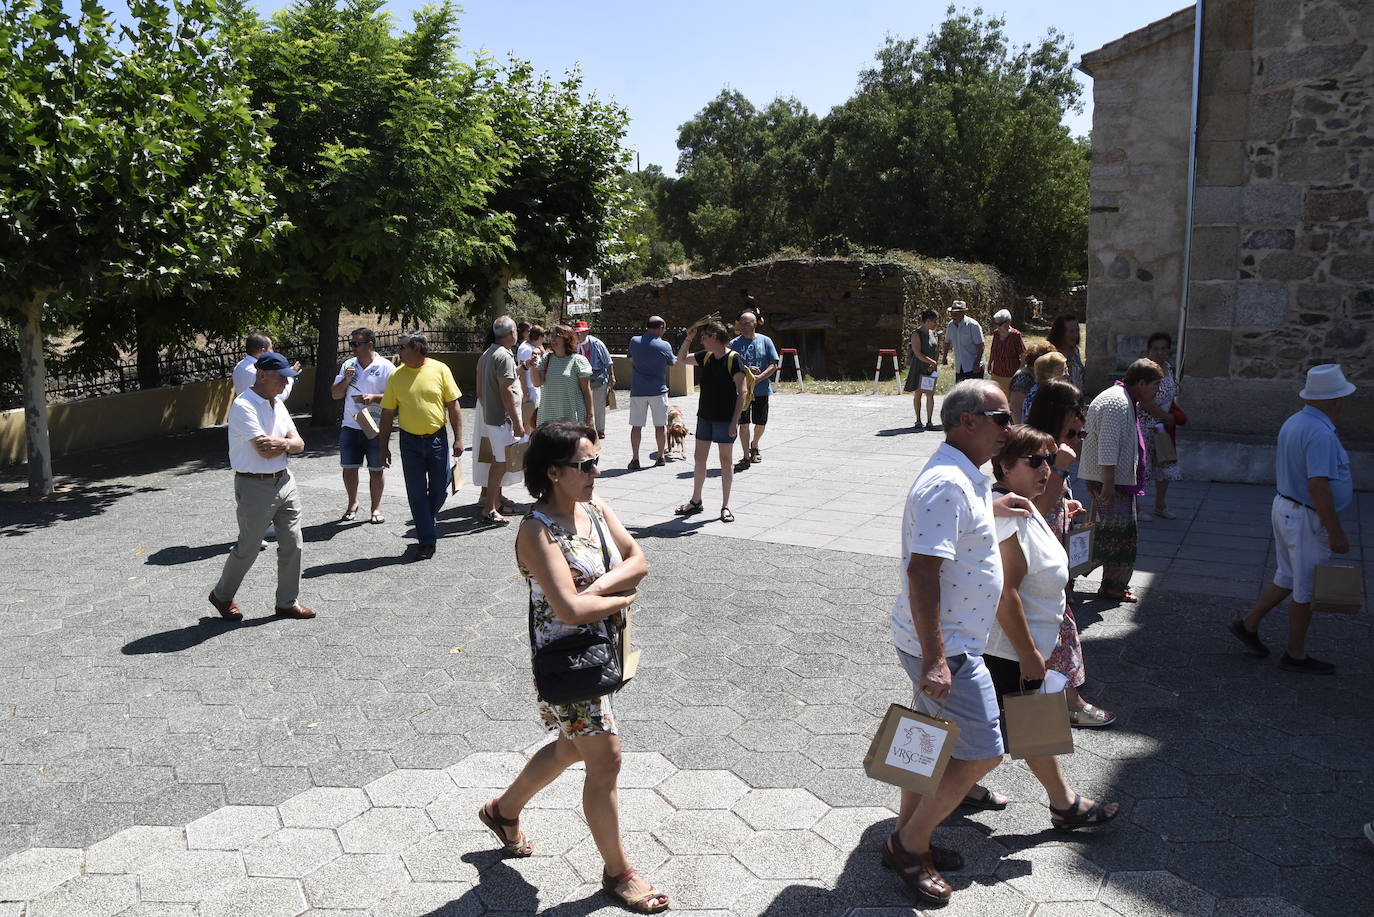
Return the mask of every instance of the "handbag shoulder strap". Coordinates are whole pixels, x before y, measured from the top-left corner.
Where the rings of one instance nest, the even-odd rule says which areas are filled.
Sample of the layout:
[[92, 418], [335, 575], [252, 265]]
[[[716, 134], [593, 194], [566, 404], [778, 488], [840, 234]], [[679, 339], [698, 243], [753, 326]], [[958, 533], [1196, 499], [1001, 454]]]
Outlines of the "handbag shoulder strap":
[[589, 502], [587, 511], [596, 530], [603, 559], [603, 572], [609, 572], [611, 565], [606, 533], [600, 520], [600, 514], [593, 504]]

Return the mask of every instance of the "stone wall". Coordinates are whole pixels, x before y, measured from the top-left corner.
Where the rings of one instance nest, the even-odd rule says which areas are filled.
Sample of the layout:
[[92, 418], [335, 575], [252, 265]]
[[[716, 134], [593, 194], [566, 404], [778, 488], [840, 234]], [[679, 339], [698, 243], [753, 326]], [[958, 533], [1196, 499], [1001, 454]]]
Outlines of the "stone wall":
[[[1367, 0], [1211, 0], [1205, 5], [1193, 242], [1183, 383], [1190, 416], [1201, 429], [1237, 433], [1273, 432], [1298, 405], [1296, 393], [1309, 366], [1336, 361], [1361, 388], [1341, 423], [1347, 438], [1374, 440], [1374, 349], [1368, 336], [1374, 320], [1374, 229], [1371, 225], [1371, 193], [1374, 189], [1374, 4]], [[1191, 8], [1086, 56], [1081, 66], [1095, 78], [1093, 205], [1122, 208], [1111, 220], [1095, 211], [1090, 240], [1089, 362], [1093, 387], [1144, 349], [1145, 335], [1156, 329], [1175, 331], [1184, 234], [1177, 207], [1185, 198], [1193, 16]], [[1141, 251], [1173, 252], [1154, 268]], [[1118, 155], [1124, 157], [1125, 175], [1107, 170]], [[1155, 28], [1167, 38], [1140, 43]], [[1159, 95], [1173, 100], [1165, 111]]]
[[684, 326], [712, 311], [731, 321], [743, 307], [741, 290], [748, 290], [765, 316], [765, 331], [781, 347], [796, 347], [807, 375], [832, 378], [864, 376], [872, 372], [879, 348], [897, 348], [905, 356], [905, 341], [923, 309], [933, 306], [943, 314], [952, 300], [962, 299], [969, 303], [970, 313], [986, 327], [997, 308], [1022, 309], [1010, 282], [991, 267], [946, 261], [883, 261], [842, 258], [800, 257], [772, 259], [709, 275], [671, 278], [621, 286], [604, 293], [598, 322], [608, 326], [640, 326], [651, 313], [663, 316], [670, 326]]

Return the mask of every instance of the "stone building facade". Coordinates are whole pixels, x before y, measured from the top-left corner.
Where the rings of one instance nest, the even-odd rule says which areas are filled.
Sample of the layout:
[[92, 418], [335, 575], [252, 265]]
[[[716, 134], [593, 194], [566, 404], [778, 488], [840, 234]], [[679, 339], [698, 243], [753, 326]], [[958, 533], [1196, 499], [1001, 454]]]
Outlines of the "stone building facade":
[[[1374, 441], [1374, 227], [1370, 220], [1374, 179], [1374, 3], [1369, 0], [1205, 0], [1204, 9], [1190, 284], [1187, 299], [1185, 363], [1180, 375], [1195, 428], [1221, 433], [1270, 435], [1297, 406], [1296, 385], [1311, 365], [1337, 361], [1361, 388], [1341, 424], [1347, 438]], [[1145, 338], [1158, 329], [1177, 335], [1182, 302], [1195, 11], [1192, 6], [1085, 55], [1078, 67], [1095, 79], [1088, 324], [1089, 385], [1096, 390], [1144, 350]]]
[[944, 315], [951, 301], [962, 298], [970, 305], [970, 314], [987, 327], [995, 310], [1020, 308], [1009, 281], [989, 266], [942, 261], [929, 268], [902, 262], [843, 258], [801, 257], [766, 260], [724, 272], [623, 285], [604, 293], [597, 321], [604, 326], [640, 327], [650, 314], [662, 315], [670, 326], [685, 326], [709, 312], [717, 312], [731, 322], [744, 306], [742, 291], [748, 291], [765, 315], [764, 331], [782, 348], [796, 348], [806, 375], [825, 378], [859, 377], [872, 373], [879, 348], [897, 348], [905, 361], [905, 342], [924, 308], [933, 307]]

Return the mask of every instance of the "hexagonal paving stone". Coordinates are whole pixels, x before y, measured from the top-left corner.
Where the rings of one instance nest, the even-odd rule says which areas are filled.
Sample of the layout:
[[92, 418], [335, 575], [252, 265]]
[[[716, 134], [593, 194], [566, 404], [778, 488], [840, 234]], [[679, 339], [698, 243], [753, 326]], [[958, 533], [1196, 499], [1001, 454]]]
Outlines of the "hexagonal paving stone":
[[98, 873], [138, 873], [147, 865], [171, 853], [183, 852], [187, 849], [183, 828], [152, 826], [136, 826], [120, 832], [87, 848], [85, 856], [85, 870], [87, 874]]
[[138, 902], [138, 884], [135, 876], [95, 875], [82, 875], [49, 892], [29, 905], [27, 917], [111, 917]]
[[748, 786], [731, 772], [723, 770], [699, 770], [695, 771], [680, 771], [666, 779], [658, 788], [658, 792], [671, 804], [678, 809], [716, 809], [729, 808], [749, 790]]
[[84, 858], [82, 850], [66, 848], [32, 848], [0, 860], [0, 900], [20, 901], [38, 898], [80, 874]]
[[290, 827], [337, 828], [371, 808], [371, 802], [361, 789], [337, 787], [317, 787], [301, 793], [282, 803], [278, 808], [283, 825]]
[[798, 786], [820, 773], [821, 768], [800, 752], [775, 751], [771, 752], [745, 752], [729, 769], [752, 787], [767, 788], [789, 788]]
[[1260, 898], [1250, 897], [1219, 900], [1213, 917], [1313, 917], [1308, 912], [1292, 904], [1277, 898]]
[[746, 887], [751, 875], [733, 856], [674, 856], [657, 869], [651, 878], [655, 885], [669, 895], [675, 909], [682, 910], [715, 909], [728, 910]]
[[416, 883], [403, 887], [368, 912], [368, 917], [415, 917], [420, 914], [429, 917], [475, 917], [482, 913], [483, 906], [475, 889], [464, 883], [445, 882], [441, 883]]
[[1177, 842], [1222, 841], [1230, 839], [1232, 827], [1230, 818], [1205, 800], [1197, 799], [1148, 799], [1137, 802], [1129, 817], [1139, 825], [1158, 834], [1165, 840]]
[[651, 788], [658, 785], [678, 769], [662, 755], [656, 752], [627, 752], [622, 754], [622, 765], [617, 786], [624, 788]]
[[733, 811], [752, 827], [761, 830], [811, 829], [830, 808], [805, 789], [784, 788], [779, 789], [755, 789], [733, 805]]
[[308, 876], [303, 883], [307, 901], [315, 908], [365, 909], [373, 906], [408, 882], [409, 877], [399, 857], [388, 854], [346, 854]]
[[236, 852], [212, 850], [188, 850], [168, 854], [145, 866], [139, 875], [140, 896], [144, 902], [195, 902], [212, 893], [221, 886], [231, 884], [246, 876], [241, 856]]
[[511, 783], [523, 768], [527, 760], [525, 756], [514, 752], [493, 752], [479, 751], [469, 755], [461, 761], [447, 768], [446, 773], [459, 788], [480, 787], [503, 789]]
[[477, 880], [480, 860], [472, 855], [476, 852], [489, 853], [494, 861], [502, 856], [493, 846], [491, 832], [461, 831], [440, 831], [422, 839], [402, 853], [401, 858], [414, 882], [471, 883]]
[[1232, 836], [1235, 843], [1267, 861], [1280, 866], [1314, 866], [1332, 862], [1335, 858], [1327, 833], [1301, 824], [1295, 824], [1291, 818], [1249, 818], [1236, 820]]
[[268, 806], [225, 806], [189, 824], [186, 829], [187, 845], [189, 849], [237, 850], [258, 839], [272, 833], [282, 826], [276, 808]]
[[[669, 858], [669, 851], [647, 832], [639, 831], [622, 832], [622, 840], [628, 860], [650, 881], [656, 881], [655, 874]], [[583, 882], [599, 887], [604, 869], [604, 862], [592, 838], [588, 836], [568, 852], [565, 858], [572, 866]]]
[[250, 914], [254, 917], [293, 917], [305, 911], [307, 906], [300, 883], [294, 880], [277, 878], [246, 878], [235, 883], [222, 887], [199, 903], [199, 917], [242, 917]]
[[343, 851], [334, 831], [326, 829], [284, 828], [255, 842], [242, 851], [247, 873], [251, 877], [302, 878], [341, 855]]
[[852, 807], [848, 808], [830, 808], [822, 818], [812, 827], [813, 831], [828, 841], [839, 850], [846, 851], [856, 849], [869, 831], [886, 838], [896, 826], [895, 813], [890, 809], [879, 807]]
[[[1064, 848], [1052, 848], [1014, 855], [1005, 859], [995, 874], [1033, 901], [1066, 901], [1095, 899], [1105, 874], [1104, 870], [1074, 851]], [[1024, 858], [1030, 859], [1031, 867], [1027, 872]]]
[[454, 782], [444, 770], [397, 770], [362, 787], [375, 807], [404, 807], [423, 808], [446, 792], [454, 788]]
[[1127, 917], [1147, 917], [1164, 913], [1181, 917], [1206, 917], [1214, 912], [1216, 898], [1163, 870], [1132, 872], [1115, 872], [1109, 876], [1101, 891], [1099, 898], [1102, 902]]
[[622, 789], [618, 792], [620, 808], [620, 819], [622, 831], [652, 831], [676, 810], [656, 790], [640, 789]]
[[562, 858], [548, 857], [531, 857], [523, 859], [503, 859], [484, 867], [476, 889], [478, 895], [489, 911], [534, 914], [547, 907], [564, 900], [582, 881], [569, 863]]
[[658, 825], [652, 828], [650, 833], [672, 854], [730, 854], [751, 835], [748, 825], [732, 812], [720, 810], [683, 810], [671, 814]]
[[423, 810], [398, 808], [373, 808], [337, 829], [338, 837], [345, 852], [352, 854], [375, 854], [398, 853], [435, 831], [434, 825]]
[[839, 873], [843, 860], [840, 851], [812, 831], [794, 830], [790, 831], [759, 831], [747, 840], [735, 853], [736, 858], [758, 877], [766, 879], [811, 879], [830, 880]]

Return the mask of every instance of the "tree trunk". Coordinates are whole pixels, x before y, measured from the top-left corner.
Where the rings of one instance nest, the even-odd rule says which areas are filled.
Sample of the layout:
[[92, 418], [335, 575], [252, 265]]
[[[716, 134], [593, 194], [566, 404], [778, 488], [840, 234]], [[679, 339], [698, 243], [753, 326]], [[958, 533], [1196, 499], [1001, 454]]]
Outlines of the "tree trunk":
[[490, 329], [492, 323], [507, 312], [508, 304], [508, 288], [513, 275], [509, 266], [501, 266], [490, 280], [486, 303], [486, 326], [478, 329], [484, 333]]
[[160, 349], [154, 337], [142, 321], [136, 320], [135, 330], [136, 342], [136, 371], [140, 390], [156, 388], [161, 384], [160, 361]]
[[341, 405], [331, 397], [330, 390], [338, 357], [338, 333], [340, 310], [339, 306], [321, 305], [317, 320], [317, 343], [312, 401], [311, 426], [316, 427], [334, 426], [338, 423]]
[[25, 428], [30, 499], [39, 499], [54, 492], [46, 398], [46, 373], [43, 350], [44, 341], [41, 326], [42, 307], [48, 295], [48, 291], [42, 291], [21, 306], [24, 318], [20, 331], [20, 352], [24, 392]]

